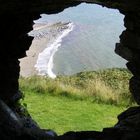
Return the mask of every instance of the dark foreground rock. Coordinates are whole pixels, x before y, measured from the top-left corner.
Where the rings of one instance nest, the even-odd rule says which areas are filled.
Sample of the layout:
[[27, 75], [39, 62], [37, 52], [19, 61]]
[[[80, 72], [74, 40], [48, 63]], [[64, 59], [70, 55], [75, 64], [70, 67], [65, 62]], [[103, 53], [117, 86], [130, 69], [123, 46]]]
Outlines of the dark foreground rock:
[[22, 106], [16, 106], [13, 108], [12, 109], [1, 100], [0, 101], [0, 135], [0, 139], [3, 140], [12, 140], [19, 139], [28, 140], [26, 139], [33, 140], [42, 140], [46, 139], [50, 140], [54, 137], [57, 136], [55, 132], [51, 130], [40, 129], [40, 128], [34, 120], [32, 120], [31, 116], [26, 111], [26, 115], [24, 109]]

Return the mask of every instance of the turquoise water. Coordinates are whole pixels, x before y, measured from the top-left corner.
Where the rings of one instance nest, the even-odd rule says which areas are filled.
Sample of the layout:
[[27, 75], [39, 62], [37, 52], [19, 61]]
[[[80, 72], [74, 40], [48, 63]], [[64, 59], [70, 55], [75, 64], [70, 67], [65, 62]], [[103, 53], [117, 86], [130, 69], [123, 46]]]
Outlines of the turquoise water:
[[79, 72], [84, 71], [88, 71], [107, 68], [118, 67], [125, 67], [125, 65], [126, 61], [114, 53], [115, 45], [116, 42], [119, 42], [119, 36], [124, 29], [125, 29], [123, 25], [123, 15], [120, 14], [118, 10], [108, 9], [97, 5], [83, 4], [82, 4], [76, 7], [69, 8], [58, 14], [51, 15], [47, 15], [43, 14], [41, 20], [40, 18], [39, 22], [51, 23], [60, 22], [58, 21], [65, 22], [73, 22], [74, 26], [74, 27], [73, 31], [68, 34], [69, 35], [64, 38], [63, 39], [61, 45], [58, 50], [55, 54], [53, 60], [53, 71], [56, 75], [60, 74], [61, 75], [70, 75]]

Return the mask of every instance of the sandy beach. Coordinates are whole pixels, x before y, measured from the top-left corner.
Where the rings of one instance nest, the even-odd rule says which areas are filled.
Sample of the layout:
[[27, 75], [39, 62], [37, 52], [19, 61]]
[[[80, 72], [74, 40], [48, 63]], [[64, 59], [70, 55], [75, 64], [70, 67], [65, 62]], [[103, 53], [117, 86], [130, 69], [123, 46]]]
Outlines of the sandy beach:
[[30, 48], [27, 52], [26, 50], [27, 57], [20, 59], [20, 76], [27, 77], [39, 74], [35, 67], [35, 65], [37, 61], [39, 53], [40, 53], [50, 44], [54, 41], [56, 40], [56, 39], [62, 32], [64, 30], [67, 28], [67, 25], [68, 24], [59, 22], [51, 25], [47, 24], [35, 24], [34, 28], [35, 29], [28, 34], [35, 37], [34, 38], [34, 39]]

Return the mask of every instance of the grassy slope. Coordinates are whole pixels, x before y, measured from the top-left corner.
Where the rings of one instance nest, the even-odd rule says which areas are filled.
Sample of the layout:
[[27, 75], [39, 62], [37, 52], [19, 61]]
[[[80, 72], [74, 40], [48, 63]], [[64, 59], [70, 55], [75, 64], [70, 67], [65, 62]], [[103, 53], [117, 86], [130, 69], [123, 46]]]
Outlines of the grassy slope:
[[25, 101], [28, 105], [27, 107], [32, 116], [39, 124], [42, 128], [47, 128], [55, 130], [58, 134], [61, 134], [67, 131], [73, 130], [77, 131], [84, 130], [102, 130], [102, 128], [106, 127], [110, 127], [114, 125], [117, 121], [116, 116], [125, 109], [123, 108], [125, 107], [117, 107], [113, 105], [109, 105], [93, 103], [88, 101], [80, 100], [75, 100], [60, 96], [55, 96], [34, 94], [27, 91]]
[[20, 78], [20, 86], [23, 92], [27, 93], [26, 94], [24, 102], [28, 104], [27, 108], [34, 118], [40, 125], [43, 128], [48, 128], [56, 130], [60, 134], [72, 130], [100, 130], [104, 127], [108, 127], [113, 126], [116, 122], [116, 116], [125, 109], [125, 107], [131, 104], [132, 102], [128, 88], [128, 82], [131, 76], [131, 74], [125, 69], [109, 69], [101, 71], [93, 72], [86, 72], [77, 74], [73, 76], [61, 76], [53, 80], [48, 78], [40, 77], [36, 76], [25, 79], [26, 78]]

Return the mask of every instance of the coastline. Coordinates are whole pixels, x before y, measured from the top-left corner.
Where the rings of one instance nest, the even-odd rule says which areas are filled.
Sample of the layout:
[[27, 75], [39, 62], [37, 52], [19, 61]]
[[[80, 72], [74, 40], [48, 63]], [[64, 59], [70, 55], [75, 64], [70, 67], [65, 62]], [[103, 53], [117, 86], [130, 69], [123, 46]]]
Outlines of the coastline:
[[27, 57], [25, 57], [21, 59], [19, 59], [20, 63], [20, 76], [27, 77], [34, 76], [32, 75], [37, 75], [40, 73], [36, 70], [35, 66], [36, 64], [40, 53], [44, 51], [47, 47], [57, 40], [57, 39], [63, 32], [64, 31], [69, 27], [66, 26], [70, 23], [66, 23], [58, 22], [59, 23], [49, 24], [45, 24], [39, 23], [41, 24], [35, 24], [34, 26], [34, 30], [29, 33], [29, 35], [34, 37], [34, 39], [30, 48], [27, 52], [26, 50]]

